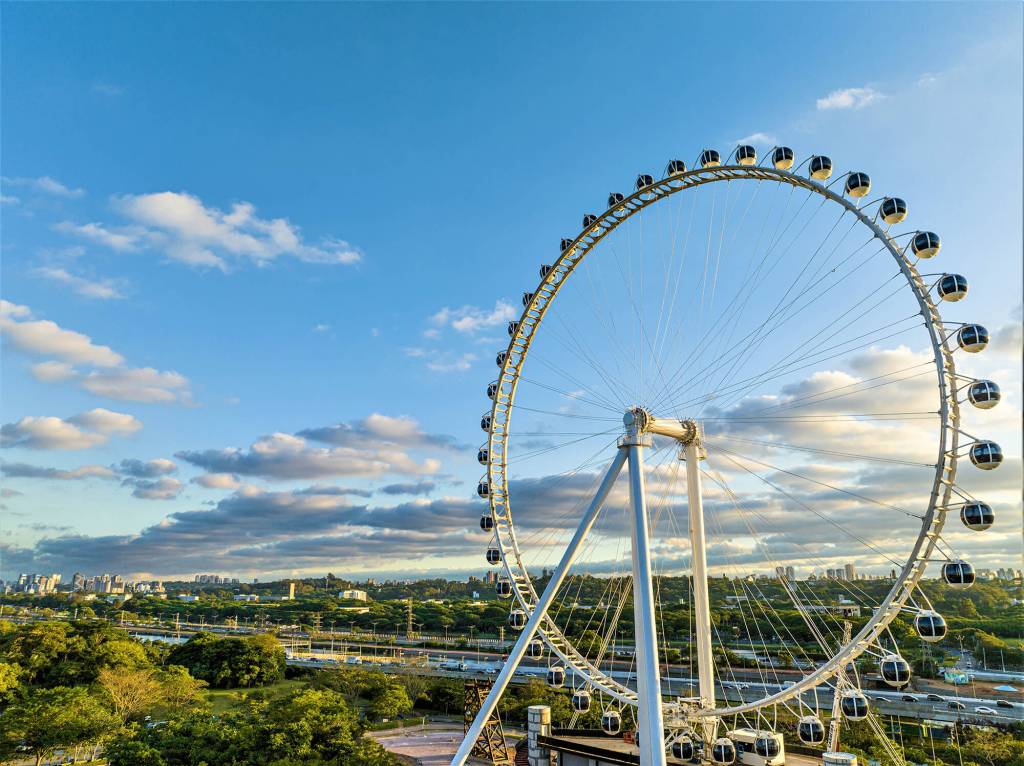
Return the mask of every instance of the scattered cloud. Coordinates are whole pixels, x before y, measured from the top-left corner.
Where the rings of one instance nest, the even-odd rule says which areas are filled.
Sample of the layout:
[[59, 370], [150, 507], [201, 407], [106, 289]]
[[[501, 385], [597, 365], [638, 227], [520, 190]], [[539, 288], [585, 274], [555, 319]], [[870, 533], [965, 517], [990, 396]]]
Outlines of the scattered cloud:
[[313, 331], [320, 333], [326, 332], [331, 329], [329, 324], [320, 323], [322, 324], [317, 324], [313, 327]]
[[28, 177], [5, 177], [0, 178], [0, 182], [5, 186], [26, 188], [32, 191], [60, 197], [71, 198], [81, 197], [84, 193], [83, 189], [70, 187], [48, 176], [43, 176], [34, 178]]
[[225, 473], [259, 477], [272, 480], [317, 479], [344, 476], [376, 476], [390, 474], [435, 474], [440, 468], [440, 462], [429, 457], [418, 463], [401, 450], [356, 447], [312, 448], [302, 436], [276, 433], [257, 440], [247, 449], [232, 448], [177, 452], [176, 457], [211, 473]]
[[227, 271], [232, 263], [246, 260], [262, 266], [281, 257], [292, 257], [305, 262], [331, 264], [355, 264], [362, 259], [361, 251], [342, 240], [325, 238], [315, 243], [307, 242], [297, 227], [284, 218], [265, 219], [258, 216], [254, 205], [247, 202], [236, 203], [226, 212], [206, 204], [197, 196], [184, 192], [165, 192], [114, 197], [113, 208], [127, 221], [127, 225], [112, 229], [100, 223], [75, 224], [67, 221], [57, 227], [65, 233], [86, 238], [117, 250], [145, 249], [158, 251], [179, 262]]
[[132, 487], [132, 496], [140, 499], [155, 500], [168, 500], [177, 498], [184, 486], [182, 482], [175, 478], [165, 477], [154, 479], [146, 479], [131, 477], [122, 480], [122, 486]]
[[129, 415], [99, 408], [69, 418], [26, 416], [15, 422], [4, 424], [0, 430], [0, 445], [8, 448], [15, 447], [39, 450], [81, 450], [105, 444], [112, 435], [130, 435], [142, 428], [142, 422]]
[[207, 473], [194, 478], [193, 482], [207, 488], [214, 489], [236, 489], [241, 486], [241, 482], [238, 476], [234, 474], [224, 473]]
[[0, 194], [0, 204], [4, 204], [15, 205], [20, 203], [20, 199], [18, 197], [11, 195], [6, 195]]
[[171, 371], [161, 371], [151, 368], [122, 369], [91, 372], [78, 378], [80, 385], [86, 390], [96, 395], [119, 400], [146, 403], [161, 403], [186, 402], [190, 401], [187, 378], [179, 373]]
[[427, 369], [436, 372], [444, 373], [451, 372], [460, 372], [468, 370], [476, 359], [476, 355], [472, 353], [464, 353], [460, 355], [443, 354], [434, 358], [426, 364]]
[[855, 87], [835, 90], [825, 97], [817, 99], [816, 105], [818, 110], [851, 109], [861, 109], [883, 98], [883, 94], [870, 87]]
[[94, 280], [70, 273], [65, 268], [47, 267], [35, 268], [35, 273], [41, 277], [67, 285], [80, 295], [101, 300], [120, 299], [124, 297], [120, 290], [116, 287], [112, 280], [106, 279]]
[[150, 479], [168, 475], [177, 471], [177, 466], [173, 461], [163, 458], [146, 461], [135, 459], [125, 459], [110, 467], [122, 476], [143, 479]]
[[76, 372], [73, 366], [67, 363], [51, 361], [39, 363], [32, 365], [31, 370], [34, 377], [41, 382], [52, 383], [61, 382], [72, 379], [76, 376]]
[[363, 419], [299, 431], [297, 436], [315, 441], [336, 446], [363, 447], [377, 449], [386, 449], [396, 447], [407, 448], [435, 448], [461, 450], [465, 448], [453, 436], [426, 433], [415, 420], [409, 417], [397, 417], [374, 413]]
[[65, 221], [57, 224], [54, 228], [61, 233], [82, 238], [120, 252], [135, 251], [139, 246], [142, 233], [138, 230], [110, 230], [100, 223], [93, 222], [84, 224], [76, 224], [69, 221]]
[[751, 145], [776, 146], [778, 142], [775, 136], [761, 132], [754, 133], [735, 140], [735, 144], [740, 145]]
[[7, 478], [23, 478], [57, 480], [76, 480], [92, 478], [116, 478], [115, 472], [108, 467], [99, 465], [87, 465], [72, 469], [61, 469], [49, 467], [43, 467], [22, 463], [0, 463], [0, 473]]
[[124, 363], [124, 358], [107, 346], [94, 344], [90, 338], [84, 334], [62, 328], [54, 322], [47, 320], [31, 320], [28, 307], [3, 302], [0, 306], [0, 331], [13, 346], [32, 354], [56, 357], [68, 363], [81, 363], [103, 368], [116, 367]]
[[386, 485], [380, 488], [381, 493], [389, 495], [429, 495], [436, 487], [436, 483], [428, 480], [409, 483], [398, 483]]
[[92, 91], [106, 96], [115, 97], [124, 95], [126, 91], [125, 87], [106, 81], [94, 81], [91, 87]]
[[511, 303], [499, 299], [492, 309], [483, 309], [468, 305], [455, 309], [446, 307], [441, 309], [430, 318], [430, 322], [438, 327], [449, 327], [463, 334], [472, 334], [480, 330], [500, 325], [517, 318], [519, 314]]
[[[32, 366], [32, 372], [38, 381], [49, 383], [74, 382], [91, 393], [116, 400], [154, 403], [191, 402], [188, 379], [179, 373], [148, 368], [131, 368], [126, 366], [124, 357], [108, 347], [94, 343], [89, 336], [63, 328], [53, 321], [33, 319], [28, 307], [0, 300], [0, 332], [15, 347], [30, 354], [55, 358]], [[98, 368], [81, 372], [76, 365]]]

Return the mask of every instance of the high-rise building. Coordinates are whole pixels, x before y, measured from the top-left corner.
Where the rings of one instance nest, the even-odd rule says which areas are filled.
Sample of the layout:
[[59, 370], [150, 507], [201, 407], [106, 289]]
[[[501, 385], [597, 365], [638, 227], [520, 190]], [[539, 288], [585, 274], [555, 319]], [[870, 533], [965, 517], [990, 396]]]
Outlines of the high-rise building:
[[844, 564], [844, 569], [845, 579], [849, 581], [857, 580], [855, 564], [850, 563]]
[[791, 582], [795, 582], [796, 578], [795, 572], [795, 568], [791, 565], [785, 567], [785, 573], [786, 579]]

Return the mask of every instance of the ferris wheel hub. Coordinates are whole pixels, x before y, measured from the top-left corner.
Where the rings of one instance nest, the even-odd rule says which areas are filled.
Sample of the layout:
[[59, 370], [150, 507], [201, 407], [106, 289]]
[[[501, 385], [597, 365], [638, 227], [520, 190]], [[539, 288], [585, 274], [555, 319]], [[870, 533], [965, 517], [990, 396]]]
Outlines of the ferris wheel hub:
[[645, 408], [637, 406], [629, 409], [624, 414], [623, 421], [627, 432], [626, 436], [634, 439], [645, 434], [660, 435], [677, 440], [684, 447], [694, 442], [700, 443], [700, 430], [696, 421], [688, 419], [681, 420], [665, 418], [656, 418]]

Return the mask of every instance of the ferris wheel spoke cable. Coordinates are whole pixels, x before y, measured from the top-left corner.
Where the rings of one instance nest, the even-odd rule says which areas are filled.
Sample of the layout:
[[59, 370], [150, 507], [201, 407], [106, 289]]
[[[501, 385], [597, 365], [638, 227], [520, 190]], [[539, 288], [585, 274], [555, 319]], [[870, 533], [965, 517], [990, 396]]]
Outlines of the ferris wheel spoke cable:
[[[933, 367], [933, 363], [928, 361], [848, 384], [827, 389], [823, 391], [794, 398], [753, 411], [752, 415], [773, 411], [784, 411], [793, 410], [864, 393], [866, 391], [933, 374], [933, 368], [904, 377], [885, 380], [887, 378], [924, 367]], [[832, 396], [825, 395], [848, 389], [847, 393], [839, 394]], [[873, 383], [882, 379], [883, 383]], [[870, 383], [874, 385], [864, 385]]]
[[[766, 323], [771, 321], [777, 313], [780, 306], [806, 270], [826, 244], [846, 214], [845, 209], [835, 224], [815, 250], [811, 254], [807, 261], [790, 286], [770, 312]], [[784, 255], [791, 251], [813, 219], [812, 216], [784, 250], [781, 257], [774, 260], [769, 268], [764, 274], [762, 279], [758, 280], [755, 286], [763, 285], [768, 280], [772, 273], [784, 259]], [[754, 293], [754, 289], [750, 289], [744, 301], [728, 336], [730, 342], [737, 325]], [[855, 220], [852, 226], [846, 231], [833, 249], [833, 254], [857, 224]], [[729, 348], [728, 342], [718, 346], [718, 351], [720, 354], [723, 347]], [[710, 371], [705, 377], [705, 382], [710, 376]], [[752, 338], [748, 345], [753, 342]], [[723, 378], [728, 376], [727, 372]]]
[[789, 352], [783, 355], [769, 368], [760, 374], [763, 375], [774, 370], [786, 363], [796, 353], [810, 354], [820, 348], [822, 344], [840, 335], [850, 326], [855, 326], [857, 321], [869, 315], [887, 300], [897, 294], [895, 291], [873, 304], [864, 309], [845, 326], [828, 334], [824, 332], [842, 320], [852, 311], [861, 306], [875, 292], [873, 291], [856, 303], [851, 308], [844, 312], [827, 324], [794, 345]]
[[[729, 352], [718, 356], [696, 372], [691, 374], [684, 382], [668, 390], [660, 395], [656, 402], [662, 402], [670, 395], [676, 394], [686, 387], [694, 383], [700, 374], [707, 376], [718, 371], [731, 362], [734, 363], [743, 357], [750, 345], [768, 328], [768, 335], [780, 328], [796, 316], [790, 315], [773, 325], [769, 323], [774, 319], [779, 318], [779, 314], [773, 314], [760, 325], [751, 330], [739, 341], [739, 345], [733, 346]], [[683, 371], [680, 369], [675, 377]]]
[[619, 429], [609, 429], [607, 430], [586, 435], [579, 438], [540, 448], [511, 458], [506, 461], [506, 465], [510, 466], [513, 465], [519, 466], [524, 462], [533, 458], [555, 452], [570, 446], [578, 444], [596, 438], [614, 433], [618, 433]]
[[[616, 397], [624, 410], [631, 399], [631, 392], [624, 388], [622, 383], [603, 368], [592, 353], [585, 349], [575, 334], [564, 322], [559, 319], [559, 323], [564, 332], [572, 339], [573, 344], [563, 343], [566, 350], [590, 367], [604, 383], [609, 392]], [[558, 340], [558, 335], [551, 335], [552, 338]]]
[[[673, 229], [671, 253], [665, 273], [669, 277], [664, 280], [664, 288], [655, 335], [655, 358], [660, 360], [663, 346], [667, 339], [672, 323], [672, 317], [676, 303], [680, 283], [682, 282], [688, 245], [696, 207], [695, 203], [690, 205], [690, 211], [689, 220], [684, 238], [678, 267], [674, 267], [677, 249], [677, 238], [682, 208], [683, 195], [676, 195], [679, 199], [676, 221], [676, 225]], [[672, 286], [672, 299], [668, 305], [668, 315], [663, 324], [662, 319], [665, 315], [665, 302], [670, 284]], [[661, 333], [664, 326], [664, 335]]]
[[535, 352], [533, 358], [544, 366], [556, 373], [590, 395], [594, 399], [601, 402], [610, 409], [621, 411], [623, 405], [621, 401], [614, 402], [606, 398], [589, 386], [583, 383], [577, 378], [573, 376], [545, 358]]
[[[935, 464], [923, 463], [856, 453], [797, 445], [783, 442], [766, 441], [741, 437], [730, 436], [723, 434], [717, 434], [709, 441], [716, 442], [720, 439], [754, 445], [783, 449], [789, 449], [804, 452], [829, 455], [890, 464], [929, 468], [934, 470]], [[719, 444], [720, 449], [726, 449]]]
[[[719, 340], [716, 353], [720, 354], [722, 349], [730, 347], [732, 338], [744, 315], [751, 299], [783, 259], [779, 257], [770, 259], [776, 252], [784, 237], [807, 203], [813, 196], [813, 192], [809, 192], [792, 220], [782, 232], [775, 235], [756, 269], [742, 284], [727, 308], [733, 309], [722, 315], [709, 330], [709, 334], [723, 326], [728, 328], [728, 332], [717, 333], [717, 338], [712, 335], [712, 341]], [[783, 255], [791, 251], [824, 206], [824, 202], [814, 209], [803, 225], [781, 251]], [[823, 247], [845, 215], [844, 209], [815, 252]], [[761, 273], [767, 263], [769, 269]]]
[[781, 487], [736, 461], [732, 456], [753, 462], [758, 462], [720, 446], [718, 450], [724, 453], [725, 457], [736, 466], [799, 505], [832, 526], [838, 529], [851, 538], [862, 544], [892, 564], [899, 566], [899, 562], [892, 558], [882, 550], [862, 537], [849, 530], [845, 526], [821, 513], [784, 490]]
[[[685, 357], [672, 374], [667, 379], [662, 389], [670, 388], [677, 377], [690, 367], [696, 353], [703, 355], [707, 341], [722, 322], [722, 317], [726, 316], [743, 293], [747, 285], [743, 283], [728, 305], [723, 310], [723, 314], [703, 333], [699, 332], [703, 327], [698, 328], [699, 339], [694, 345], [693, 350]], [[779, 239], [774, 233], [771, 242], [754, 273], [750, 278], [750, 291], [739, 308], [741, 314], [757, 284], [756, 279], [761, 267], [767, 260], [778, 244]], [[690, 301], [687, 305], [687, 316], [692, 305]], [[661, 396], [660, 391], [655, 397], [655, 401]], [[775, 227], [777, 233], [779, 224]], [[685, 325], [685, 315], [683, 323]]]
[[[665, 337], [661, 346], [657, 347], [657, 357], [661, 366], [664, 366], [664, 360], [668, 355], [664, 354], [665, 346], [669, 336], [669, 330], [672, 326], [672, 318], [678, 294], [679, 285], [682, 280], [682, 263], [677, 280], [672, 303], [669, 310], [669, 316], [666, 324]], [[768, 208], [768, 211], [760, 228], [758, 238], [751, 252], [747, 265], [747, 270], [749, 274], [749, 268], [759, 247], [769, 220], [774, 209], [774, 198]], [[748, 205], [748, 211], [762, 186], [761, 184], [757, 184], [751, 200], [751, 205]], [[690, 225], [692, 228], [693, 218], [693, 211], [697, 208], [695, 203], [691, 208], [691, 214]], [[723, 314], [729, 310], [736, 298], [734, 297], [732, 301], [723, 310]], [[681, 324], [685, 324], [685, 320], [688, 313], [689, 306], [693, 304], [687, 302], [687, 314], [684, 314], [683, 321]], [[683, 333], [678, 333], [673, 336], [678, 341], [682, 337]], [[706, 333], [697, 344], [698, 348], [703, 342], [706, 338]], [[691, 356], [686, 358], [682, 364], [684, 367], [692, 356], [692, 351]], [[739, 232], [738, 229], [734, 234], [733, 243]], [[689, 227], [687, 233], [687, 240], [689, 237]]]
[[[724, 374], [719, 376], [719, 385], [728, 377], [736, 373], [736, 365], [752, 357], [748, 352], [752, 346], [759, 347], [767, 337], [786, 324], [803, 310], [807, 308], [807, 304], [794, 312], [790, 310], [799, 298], [809, 291], [810, 286], [788, 304], [780, 310], [778, 304], [761, 325], [753, 329], [739, 341], [739, 345], [726, 347], [733, 349], [729, 355], [724, 357], [721, 353], [703, 370], [705, 382], [713, 374], [721, 370], [728, 362], [732, 362]], [[825, 242], [835, 229], [835, 225], [827, 236]], [[687, 383], [692, 383], [696, 376], [692, 376]], [[819, 295], [815, 300], [821, 299], [824, 295]], [[799, 351], [800, 345], [796, 344], [795, 348]], [[844, 241], [840, 240], [835, 249]], [[850, 257], [862, 248], [858, 248]], [[770, 277], [770, 271], [764, 278]], [[843, 238], [849, 233], [848, 230]], [[729, 339], [731, 343], [731, 333]]]
[[[765, 557], [768, 564], [777, 570], [777, 564], [764, 545], [762, 536], [755, 531], [736, 494], [732, 489], [721, 472], [712, 467], [709, 459], [708, 464], [712, 470], [713, 476], [706, 471], [703, 472], [709, 479], [720, 486], [726, 493], [750, 534], [752, 539], [756, 541], [756, 545]], [[766, 598], [755, 581], [751, 586], [758, 591], [757, 603], [765, 602], [771, 605], [771, 600]], [[828, 652], [828, 648], [824, 641], [817, 636], [821, 650]], [[788, 631], [788, 627], [776, 613], [777, 620]], [[793, 643], [799, 645], [792, 633], [788, 634]], [[745, 583], [742, 587], [747, 590]], [[809, 626], [813, 632], [813, 626]]]
[[[746, 344], [738, 347], [727, 357], [722, 360], [722, 364], [714, 364], [704, 377], [705, 382], [713, 373], [721, 371], [725, 364], [731, 362], [723, 374], [718, 376], [718, 382], [715, 387], [720, 386], [724, 380], [738, 374], [754, 355], [752, 351], [759, 349], [766, 339], [798, 316], [813, 304], [827, 296], [834, 288], [860, 268], [859, 266], [796, 310], [790, 310], [814, 285], [810, 286], [779, 311], [778, 306], [761, 325], [750, 332], [741, 342]], [[784, 359], [799, 351], [805, 350], [798, 341]], [[816, 338], [817, 334], [811, 333], [808, 338]], [[780, 364], [784, 360], [780, 360], [775, 364]]]
[[615, 407], [605, 404], [580, 396], [579, 392], [567, 391], [556, 387], [521, 375], [518, 380], [519, 384], [525, 383], [530, 385], [534, 385], [557, 394], [562, 397], [576, 402], [580, 402], [612, 412], [619, 413], [619, 409]]
[[751, 458], [743, 458], [764, 467], [801, 479], [810, 483], [825, 487], [832, 490], [883, 508], [889, 508], [911, 518], [922, 520], [924, 515], [917, 513], [913, 513], [903, 508], [847, 490], [840, 486], [806, 476], [801, 473], [776, 466]]
[[[880, 328], [876, 328], [858, 337], [849, 339], [825, 349], [821, 349], [810, 357], [804, 357], [790, 362], [782, 368], [775, 370], [775, 375], [762, 373], [737, 382], [712, 395], [720, 397], [724, 393], [733, 394], [737, 388], [765, 383], [797, 371], [809, 368], [830, 360], [903, 334], [917, 328], [917, 324], [883, 335], [877, 334], [918, 318], [911, 316]], [[707, 400], [710, 394], [703, 394], [674, 406], [678, 408]], [[842, 347], [866, 337], [867, 341], [849, 348]], [[827, 353], [836, 349], [842, 349], [833, 353]], [[751, 380], [757, 381], [751, 385]]]
[[[812, 305], [822, 299], [841, 284], [852, 276], [860, 267], [860, 265], [847, 273], [838, 281], [824, 290], [797, 310], [787, 315], [784, 321], [778, 324], [759, 338], [757, 340], [753, 350], [760, 348], [764, 341], [777, 330], [795, 318]], [[719, 384], [731, 375], [737, 372], [736, 365], [741, 370], [747, 359], [751, 358], [754, 354], [747, 354], [742, 357], [736, 357], [730, 371], [721, 377]], [[841, 328], [840, 330], [822, 337], [807, 350], [812, 351], [822, 343], [841, 334], [847, 328]], [[781, 365], [785, 359], [789, 358], [795, 353], [804, 350], [798, 342], [790, 352], [781, 357], [777, 362], [776, 366]], [[817, 332], [828, 328], [835, 323], [830, 323]], [[861, 317], [869, 312], [865, 310], [861, 312]], [[794, 303], [801, 298], [803, 294], [794, 299]], [[811, 334], [811, 338], [817, 337]]]

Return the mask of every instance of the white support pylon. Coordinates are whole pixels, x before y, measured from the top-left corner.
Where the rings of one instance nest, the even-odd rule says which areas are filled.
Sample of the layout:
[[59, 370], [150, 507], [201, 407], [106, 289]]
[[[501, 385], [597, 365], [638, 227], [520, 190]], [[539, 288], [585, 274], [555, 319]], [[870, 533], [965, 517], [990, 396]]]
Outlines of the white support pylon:
[[640, 766], [664, 766], [666, 759], [660, 673], [650, 552], [649, 525], [647, 514], [642, 450], [649, 445], [649, 439], [633, 432], [623, 440], [629, 455], [630, 497], [633, 514], [632, 553], [635, 645], [638, 689], [638, 705], [637, 716], [640, 758]]
[[[715, 708], [715, 693], [706, 556], [706, 549], [700, 471], [701, 449], [699, 433], [695, 427], [693, 436], [683, 445], [683, 455], [686, 465], [689, 529], [691, 545], [694, 604], [694, 629], [697, 647], [698, 688], [702, 708]], [[716, 732], [717, 720], [705, 717], [702, 721], [702, 737], [705, 744], [705, 752], [709, 752]]]
[[548, 584], [535, 606], [529, 619], [507, 659], [451, 762], [451, 766], [461, 766], [465, 763], [485, 724], [491, 717], [500, 698], [525, 654], [528, 644], [532, 639], [566, 576], [584, 539], [591, 529], [627, 458], [627, 449], [619, 449], [594, 498], [571, 541], [566, 549], [558, 566], [552, 574]]

